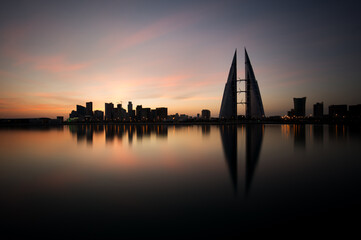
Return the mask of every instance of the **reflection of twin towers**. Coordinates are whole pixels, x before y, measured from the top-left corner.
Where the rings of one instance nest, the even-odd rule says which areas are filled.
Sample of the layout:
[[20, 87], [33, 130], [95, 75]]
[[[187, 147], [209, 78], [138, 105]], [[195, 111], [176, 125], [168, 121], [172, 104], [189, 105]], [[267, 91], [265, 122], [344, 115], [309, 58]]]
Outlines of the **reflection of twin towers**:
[[[228, 77], [225, 87], [220, 110], [219, 119], [237, 119], [237, 104], [246, 104], [246, 118], [254, 118], [258, 119], [265, 116], [261, 95], [259, 89], [252, 66], [250, 61], [246, 49], [245, 52], [245, 79], [241, 79], [237, 80], [237, 51], [236, 49], [233, 59], [232, 63]], [[237, 81], [245, 81], [245, 91], [237, 91]], [[246, 96], [245, 102], [237, 102], [237, 93], [241, 93], [244, 92]]]
[[[248, 195], [253, 177], [257, 164], [260, 153], [264, 131], [264, 125], [256, 124], [248, 124], [244, 126], [246, 130], [246, 155], [245, 178], [245, 192], [246, 196]], [[222, 143], [225, 157], [229, 170], [233, 186], [235, 192], [237, 192], [238, 186], [238, 178], [237, 155], [237, 125], [222, 125], [220, 128]]]

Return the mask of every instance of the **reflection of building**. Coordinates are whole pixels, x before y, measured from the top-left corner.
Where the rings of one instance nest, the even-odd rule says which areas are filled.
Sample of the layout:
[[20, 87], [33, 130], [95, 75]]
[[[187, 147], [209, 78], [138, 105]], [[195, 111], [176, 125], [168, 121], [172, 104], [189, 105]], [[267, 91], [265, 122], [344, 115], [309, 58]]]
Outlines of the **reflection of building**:
[[322, 143], [323, 141], [323, 136], [324, 132], [323, 130], [324, 126], [322, 125], [312, 125], [313, 133], [313, 138], [315, 142]]
[[112, 142], [114, 140], [115, 136], [115, 125], [106, 125], [105, 128], [105, 136], [106, 142]]
[[305, 117], [305, 109], [306, 101], [306, 97], [302, 97], [304, 98], [296, 98], [292, 99], [294, 100], [294, 115], [297, 116], [301, 117]]
[[93, 131], [94, 133], [93, 126], [91, 125], [87, 125], [86, 128], [86, 136], [87, 144], [91, 145], [93, 142]]
[[208, 136], [210, 133], [210, 125], [202, 125], [202, 135], [204, 136]]
[[[263, 137], [264, 129], [264, 125], [254, 124], [246, 126], [246, 166], [245, 187], [245, 191], [246, 195], [248, 195], [257, 165], [260, 154]], [[233, 187], [236, 192], [237, 190], [237, 134], [237, 130], [236, 126], [232, 125], [225, 125], [220, 127], [220, 132], [222, 143], [224, 153], [227, 164], [231, 178]]]
[[316, 118], [322, 118], [323, 116], [323, 102], [319, 103], [317, 103], [313, 105], [313, 116]]
[[[246, 50], [245, 51], [245, 77], [244, 81], [246, 82], [246, 103], [246, 118], [260, 118], [265, 116], [263, 105], [259, 88], [253, 69]], [[237, 50], [235, 52], [225, 87], [221, 105], [220, 113], [219, 117], [222, 119], [237, 119]]]
[[204, 109], [202, 111], [202, 119], [210, 119], [210, 110]]
[[294, 125], [294, 142], [295, 148], [297, 148], [301, 150], [304, 150], [306, 147], [306, 129], [304, 124], [298, 124]]
[[246, 188], [246, 194], [248, 194], [250, 189], [253, 178], [254, 173], [256, 169], [260, 153], [263, 137], [263, 132], [264, 130], [263, 125], [255, 124], [251, 124], [246, 126], [246, 180], [245, 184]]
[[329, 124], [329, 133], [328, 131], [329, 139], [332, 140], [344, 140], [346, 137], [348, 132], [346, 126], [342, 124], [338, 124], [332, 125], [334, 124]]
[[330, 105], [329, 108], [329, 116], [332, 117], [338, 117], [343, 118], [341, 117], [346, 117], [347, 113], [347, 105]]
[[222, 142], [223, 150], [228, 168], [232, 183], [235, 193], [237, 192], [237, 181], [238, 177], [237, 170], [237, 130], [236, 126], [232, 125], [222, 125], [224, 126], [220, 126], [220, 133]]

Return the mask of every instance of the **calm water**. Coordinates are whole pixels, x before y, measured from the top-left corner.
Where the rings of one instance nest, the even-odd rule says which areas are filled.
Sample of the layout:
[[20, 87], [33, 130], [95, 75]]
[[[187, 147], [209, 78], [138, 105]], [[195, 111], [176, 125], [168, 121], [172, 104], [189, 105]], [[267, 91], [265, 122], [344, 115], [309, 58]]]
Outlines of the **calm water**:
[[323, 125], [253, 125], [223, 126], [85, 126], [79, 125], [48, 129], [0, 129], [0, 173], [1, 235], [73, 236], [78, 235], [103, 238], [107, 236], [128, 237], [152, 236], [165, 237], [215, 236], [219, 238], [241, 236], [246, 232], [289, 232], [294, 233], [316, 231], [320, 233], [355, 232], [359, 226], [361, 215], [361, 126]]

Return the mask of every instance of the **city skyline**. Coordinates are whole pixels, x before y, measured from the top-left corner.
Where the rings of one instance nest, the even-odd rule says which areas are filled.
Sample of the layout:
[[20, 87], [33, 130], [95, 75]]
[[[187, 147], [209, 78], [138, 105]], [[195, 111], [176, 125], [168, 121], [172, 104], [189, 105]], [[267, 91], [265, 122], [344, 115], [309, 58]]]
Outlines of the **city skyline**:
[[[114, 2], [58, 3], [43, 1], [11, 3], [4, 3], [0, 12], [0, 118], [67, 116], [77, 103], [92, 101], [94, 109], [104, 110], [104, 102], [125, 103], [131, 100], [134, 105], [143, 104], [153, 108], [160, 106], [168, 106], [169, 114], [182, 113], [194, 116], [203, 109], [209, 109], [213, 118], [217, 116], [220, 108], [224, 86], [234, 50], [247, 47], [260, 85], [266, 116], [285, 115], [293, 105], [292, 99], [307, 96], [306, 115], [311, 114], [315, 102], [323, 102], [326, 110], [328, 106], [336, 104], [356, 105], [361, 102], [358, 92], [361, 87], [359, 63], [361, 54], [359, 43], [361, 37], [358, 16], [360, 4], [350, 1], [340, 3], [336, 1], [298, 2], [236, 1], [215, 2], [189, 1], [166, 3], [160, 1], [135, 3], [123, 1]], [[238, 68], [237, 77], [244, 76], [244, 68]], [[238, 114], [244, 114], [244, 106], [238, 106]], [[239, 66], [243, 66], [243, 56], [238, 57]]]

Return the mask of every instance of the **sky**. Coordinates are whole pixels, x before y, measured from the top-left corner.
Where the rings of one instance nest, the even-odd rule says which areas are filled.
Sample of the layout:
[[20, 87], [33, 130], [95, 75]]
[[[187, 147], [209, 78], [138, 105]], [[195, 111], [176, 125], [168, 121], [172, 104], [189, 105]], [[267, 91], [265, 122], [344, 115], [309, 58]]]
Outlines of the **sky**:
[[[357, 1], [285, 1], [277, 0], [199, 1], [195, 0], [169, 1], [34, 1], [1, 1], [0, 16], [0, 118], [45, 117], [68, 116], [77, 104], [85, 106], [85, 102], [93, 101], [93, 110], [104, 110], [104, 102], [122, 103], [125, 109], [129, 101], [144, 107], [168, 107], [168, 114], [183, 113], [193, 116], [208, 108], [214, 118], [218, 116], [224, 88], [235, 49], [238, 49], [238, 76], [244, 79], [244, 48], [246, 47], [260, 88], [266, 116], [285, 115], [293, 106], [293, 97], [306, 97], [306, 113], [311, 115], [314, 102], [324, 102], [324, 111], [328, 114], [328, 106], [334, 104], [361, 104], [361, 17], [361, 3]], [[239, 105], [237, 114], [244, 114], [244, 105]], [[245, 97], [239, 93], [238, 100], [242, 101]], [[238, 89], [245, 89], [242, 82]]]

